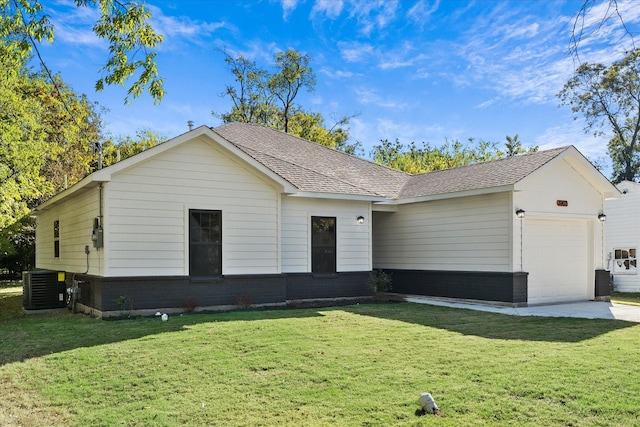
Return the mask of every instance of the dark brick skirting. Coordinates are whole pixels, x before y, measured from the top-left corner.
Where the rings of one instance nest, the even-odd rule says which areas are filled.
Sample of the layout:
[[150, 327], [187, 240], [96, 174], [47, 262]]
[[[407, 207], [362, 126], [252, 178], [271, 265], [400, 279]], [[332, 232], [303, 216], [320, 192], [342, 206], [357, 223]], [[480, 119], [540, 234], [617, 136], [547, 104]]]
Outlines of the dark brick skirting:
[[[103, 312], [118, 311], [122, 309], [117, 300], [124, 296], [127, 302], [124, 308], [128, 311], [153, 310], [163, 308], [168, 308], [180, 310], [190, 306], [209, 307], [261, 305], [286, 305], [288, 300], [305, 300], [372, 296], [374, 292], [367, 286], [368, 272], [350, 272], [318, 276], [313, 274], [235, 275], [212, 279], [201, 279], [195, 280], [185, 276], [131, 277], [104, 277], [76, 274], [75, 279], [81, 288], [79, 303], [88, 308]], [[70, 276], [68, 286], [72, 285]]]
[[399, 270], [385, 269], [384, 271], [392, 275], [393, 292], [398, 293], [464, 299], [469, 299], [510, 303], [516, 305], [527, 305], [527, 272], [475, 272], [428, 270]]

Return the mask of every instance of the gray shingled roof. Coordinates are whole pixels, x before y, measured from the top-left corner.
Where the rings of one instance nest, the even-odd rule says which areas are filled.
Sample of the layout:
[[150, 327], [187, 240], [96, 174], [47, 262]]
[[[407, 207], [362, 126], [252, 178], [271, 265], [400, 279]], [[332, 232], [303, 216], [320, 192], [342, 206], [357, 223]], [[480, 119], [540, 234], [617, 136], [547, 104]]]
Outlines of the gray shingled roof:
[[230, 123], [212, 130], [286, 180], [303, 192], [313, 192], [395, 198], [410, 175], [323, 146], [264, 126], [240, 123]]
[[415, 175], [406, 174], [320, 145], [264, 126], [240, 123], [230, 123], [212, 130], [247, 154], [292, 184], [302, 192], [312, 192], [382, 197], [393, 199], [403, 199], [503, 186], [513, 185], [569, 148], [564, 147], [506, 158], [494, 161]]
[[481, 189], [496, 187], [515, 184], [569, 148], [568, 146], [554, 149], [520, 155], [497, 160], [410, 176], [400, 193], [399, 198], [410, 198]]

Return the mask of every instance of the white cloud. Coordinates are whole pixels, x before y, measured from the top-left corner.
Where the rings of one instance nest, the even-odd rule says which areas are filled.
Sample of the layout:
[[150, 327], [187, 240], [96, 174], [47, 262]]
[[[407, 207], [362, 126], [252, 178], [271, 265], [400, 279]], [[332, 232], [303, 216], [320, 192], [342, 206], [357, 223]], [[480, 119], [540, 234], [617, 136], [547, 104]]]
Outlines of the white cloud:
[[310, 16], [313, 18], [316, 15], [324, 15], [330, 19], [335, 19], [339, 17], [342, 12], [344, 4], [342, 0], [316, 0], [312, 8]]
[[297, 6], [298, 2], [298, 0], [281, 0], [281, 3], [283, 11], [283, 20], [285, 20], [286, 21], [290, 13], [294, 11]]
[[349, 62], [359, 62], [370, 56], [374, 53], [374, 49], [372, 45], [367, 43], [353, 42], [339, 42], [338, 47], [341, 57], [345, 60]]
[[72, 45], [83, 45], [91, 47], [101, 47], [106, 48], [107, 43], [97, 37], [93, 30], [93, 27], [100, 17], [99, 9], [92, 7], [76, 7], [73, 2], [65, 1], [57, 2], [58, 9], [52, 8], [46, 11], [50, 14], [51, 23], [54, 27], [56, 41], [60, 41]]
[[581, 57], [585, 56], [589, 57], [592, 50], [599, 51], [604, 47], [617, 47], [620, 52], [633, 47], [633, 41], [626, 31], [640, 22], [640, 2], [634, 1], [618, 1], [615, 8], [611, 7], [609, 1], [602, 2], [587, 8], [584, 14], [579, 14], [577, 18], [573, 18], [570, 22], [570, 26], [576, 25], [576, 36], [579, 40], [579, 52], [581, 59], [591, 62], [595, 60]]
[[431, 19], [431, 15], [437, 11], [440, 4], [440, 0], [435, 0], [429, 8], [428, 0], [420, 0], [409, 9], [406, 15], [409, 20], [420, 25], [422, 25], [427, 22]]
[[441, 53], [452, 52], [455, 58], [455, 62], [464, 64], [464, 69], [454, 70], [445, 67], [445, 75], [458, 86], [472, 85], [495, 92], [498, 97], [518, 100], [525, 103], [541, 104], [556, 103], [556, 95], [573, 72], [573, 63], [567, 55], [567, 46], [566, 23], [568, 18], [555, 16], [544, 19], [513, 8], [507, 13], [498, 5], [491, 13], [475, 20], [460, 42], [448, 46]]
[[488, 100], [477, 105], [472, 108], [479, 109], [484, 109], [490, 107], [490, 106], [495, 104], [498, 99], [499, 98], [495, 98]]
[[384, 70], [408, 67], [424, 61], [427, 59], [427, 55], [423, 53], [416, 54], [416, 49], [412, 43], [407, 41], [397, 48], [389, 50], [379, 54], [379, 60], [378, 67]]
[[359, 76], [360, 74], [356, 73], [352, 71], [342, 70], [336, 70], [326, 67], [320, 68], [320, 73], [331, 78], [347, 79]]
[[213, 33], [221, 29], [228, 29], [232, 31], [236, 31], [235, 26], [225, 21], [211, 22], [195, 20], [186, 16], [171, 16], [164, 13], [159, 7], [147, 6], [152, 13], [151, 24], [158, 33], [163, 35], [164, 40], [158, 49], [167, 50], [180, 49], [183, 42], [192, 43], [198, 45], [203, 45], [209, 42]]
[[356, 96], [356, 101], [364, 105], [373, 105], [378, 107], [398, 109], [406, 108], [408, 105], [404, 103], [394, 100], [380, 96], [375, 89], [363, 88], [356, 88], [354, 89]]
[[595, 137], [589, 133], [584, 133], [583, 128], [584, 124], [581, 120], [577, 120], [558, 126], [554, 126], [547, 129], [535, 139], [533, 145], [538, 145], [541, 150], [573, 145], [586, 157], [592, 161], [598, 160], [603, 163], [605, 169], [601, 171], [606, 177], [610, 177], [612, 170], [611, 162], [608, 156], [607, 149], [608, 137], [604, 136]]
[[374, 1], [368, 0], [351, 0], [348, 5], [350, 18], [356, 18], [359, 26], [359, 31], [367, 37], [375, 30], [381, 30], [386, 28], [389, 23], [395, 20], [398, 7], [398, 0], [378, 0]]

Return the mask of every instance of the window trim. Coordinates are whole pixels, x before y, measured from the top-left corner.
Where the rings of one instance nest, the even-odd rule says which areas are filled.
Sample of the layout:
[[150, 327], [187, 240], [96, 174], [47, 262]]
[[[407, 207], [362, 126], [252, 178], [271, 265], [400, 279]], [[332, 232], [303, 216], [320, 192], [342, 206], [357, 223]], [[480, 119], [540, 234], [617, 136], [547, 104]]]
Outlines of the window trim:
[[[328, 276], [337, 274], [338, 261], [337, 260], [338, 251], [337, 236], [337, 226], [338, 224], [337, 217], [333, 216], [325, 216], [315, 215], [311, 216], [310, 229], [311, 236], [310, 241], [310, 247], [311, 273], [315, 276]], [[328, 219], [333, 220], [333, 245], [319, 244], [315, 244], [314, 233], [314, 224], [317, 219], [326, 220]], [[315, 249], [322, 248], [327, 248], [332, 247], [333, 250], [332, 271], [317, 271], [318, 263], [314, 257]]]
[[[188, 209], [187, 216], [188, 239], [187, 243], [189, 251], [188, 254], [188, 274], [191, 280], [203, 280], [221, 278], [223, 270], [223, 227], [222, 210], [208, 209]], [[200, 244], [192, 241], [192, 234], [195, 227], [192, 226], [192, 213], [204, 213], [217, 214], [218, 218], [219, 234], [219, 239], [218, 243]], [[194, 255], [195, 253], [194, 246], [208, 246], [217, 248], [217, 266], [220, 274], [197, 274], [194, 271]]]
[[54, 258], [60, 258], [60, 221], [58, 220], [54, 220], [53, 223], [53, 246]]

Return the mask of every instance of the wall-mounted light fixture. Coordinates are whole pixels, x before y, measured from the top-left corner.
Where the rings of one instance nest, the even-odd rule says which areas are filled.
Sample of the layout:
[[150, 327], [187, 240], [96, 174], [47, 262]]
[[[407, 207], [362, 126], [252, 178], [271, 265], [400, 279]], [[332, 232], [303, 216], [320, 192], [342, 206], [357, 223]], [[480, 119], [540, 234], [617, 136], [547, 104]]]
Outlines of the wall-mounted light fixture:
[[362, 225], [360, 224], [364, 224], [365, 219], [364, 216], [358, 216], [356, 219], [357, 224]]
[[522, 209], [517, 209], [515, 212], [517, 218], [522, 219], [525, 217], [525, 211]]
[[604, 213], [600, 213], [597, 218], [601, 222], [605, 222], [606, 220], [606, 215]]

